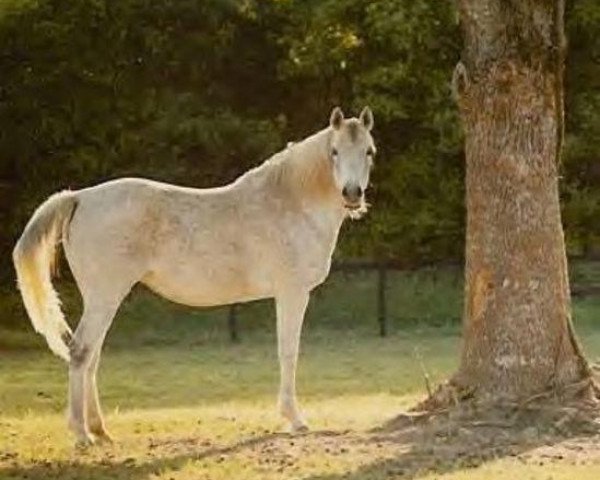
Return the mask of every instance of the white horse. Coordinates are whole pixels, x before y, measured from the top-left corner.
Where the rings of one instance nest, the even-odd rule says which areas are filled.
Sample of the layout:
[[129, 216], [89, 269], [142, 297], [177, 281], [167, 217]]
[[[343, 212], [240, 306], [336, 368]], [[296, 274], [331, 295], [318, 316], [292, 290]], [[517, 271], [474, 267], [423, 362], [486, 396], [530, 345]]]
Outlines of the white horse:
[[[332, 111], [329, 127], [298, 143], [293, 144], [224, 187], [205, 189], [186, 188], [142, 179], [124, 178], [77, 191], [63, 191], [52, 196], [36, 210], [15, 247], [13, 257], [23, 301], [35, 330], [44, 335], [51, 350], [69, 363], [69, 425], [81, 445], [110, 439], [103, 422], [97, 391], [96, 376], [103, 341], [120, 304], [138, 281], [162, 296], [179, 303], [196, 306], [212, 306], [274, 297], [276, 301], [280, 378], [279, 409], [295, 431], [307, 428], [297, 406], [295, 391], [295, 374], [301, 328], [310, 291], [326, 279], [342, 221], [348, 216], [358, 216], [366, 210], [364, 193], [367, 188], [375, 149], [371, 133], [374, 117], [367, 106], [358, 118], [345, 119], [339, 107]], [[63, 316], [59, 300], [51, 282], [56, 246], [61, 241], [84, 303], [81, 321], [73, 334]]]

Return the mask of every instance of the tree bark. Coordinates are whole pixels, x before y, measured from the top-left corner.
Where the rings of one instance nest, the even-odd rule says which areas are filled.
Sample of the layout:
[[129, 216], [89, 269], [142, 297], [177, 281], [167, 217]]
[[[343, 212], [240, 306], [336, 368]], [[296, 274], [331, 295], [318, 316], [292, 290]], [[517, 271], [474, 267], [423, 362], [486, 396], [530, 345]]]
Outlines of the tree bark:
[[464, 325], [462, 359], [453, 383], [477, 396], [492, 399], [520, 399], [551, 389], [560, 394], [579, 381], [590, 378], [590, 370], [572, 330], [569, 283], [558, 193], [558, 171], [563, 132], [563, 72], [565, 45], [563, 22], [564, 0], [459, 0], [458, 5], [465, 43], [462, 58], [455, 71], [454, 86], [466, 137], [466, 198], [467, 214]]

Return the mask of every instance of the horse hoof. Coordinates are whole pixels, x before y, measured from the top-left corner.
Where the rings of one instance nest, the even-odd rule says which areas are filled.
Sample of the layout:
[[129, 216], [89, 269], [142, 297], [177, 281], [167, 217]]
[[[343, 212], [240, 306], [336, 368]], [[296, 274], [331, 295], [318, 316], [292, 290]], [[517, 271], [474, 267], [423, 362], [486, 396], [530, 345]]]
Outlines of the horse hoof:
[[114, 443], [112, 437], [106, 429], [103, 424], [99, 424], [90, 426], [90, 434], [94, 439], [97, 443], [104, 444], [110, 444]]
[[114, 444], [114, 441], [112, 437], [105, 431], [101, 432], [95, 433], [95, 438], [97, 442], [97, 443], [101, 444], [108, 445]]
[[77, 439], [75, 443], [75, 448], [79, 450], [84, 450], [94, 445], [95, 441], [93, 437], [92, 436], [88, 436], [86, 437], [82, 437]]
[[309, 431], [309, 427], [306, 423], [302, 422], [302, 423], [293, 424], [291, 428], [292, 433], [305, 433]]

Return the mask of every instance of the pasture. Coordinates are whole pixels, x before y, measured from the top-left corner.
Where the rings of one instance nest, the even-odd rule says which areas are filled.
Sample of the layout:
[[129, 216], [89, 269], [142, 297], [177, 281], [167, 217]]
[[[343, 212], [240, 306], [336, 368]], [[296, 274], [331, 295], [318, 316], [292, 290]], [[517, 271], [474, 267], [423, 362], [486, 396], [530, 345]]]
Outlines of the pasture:
[[[334, 275], [313, 298], [306, 321], [298, 375], [299, 398], [312, 429], [308, 434], [288, 435], [275, 407], [278, 378], [272, 303], [266, 302], [243, 306], [240, 311], [241, 342], [232, 345], [226, 331], [226, 310], [194, 310], [171, 304], [139, 290], [123, 305], [108, 339], [99, 379], [108, 427], [117, 442], [78, 452], [65, 422], [67, 371], [62, 361], [49, 353], [40, 338], [27, 329], [2, 330], [0, 344], [0, 479], [8, 479], [211, 479], [269, 480], [274, 479], [366, 480], [390, 478], [450, 479], [502, 479], [506, 478], [557, 479], [597, 479], [600, 475], [600, 438], [595, 431], [572, 433], [521, 425], [509, 434], [491, 425], [440, 429], [435, 425], [398, 429], [389, 421], [425, 395], [424, 369], [434, 384], [448, 375], [457, 365], [460, 338], [461, 284], [459, 271], [437, 272], [393, 273], [389, 287], [390, 335], [379, 339], [375, 315], [376, 283], [371, 274]], [[575, 325], [591, 360], [600, 358], [600, 298], [591, 296], [574, 299]], [[579, 265], [574, 267], [573, 283], [584, 286], [598, 284], [598, 265]], [[64, 290], [70, 321], [79, 307], [68, 285]], [[5, 313], [19, 317], [21, 311], [5, 297]]]

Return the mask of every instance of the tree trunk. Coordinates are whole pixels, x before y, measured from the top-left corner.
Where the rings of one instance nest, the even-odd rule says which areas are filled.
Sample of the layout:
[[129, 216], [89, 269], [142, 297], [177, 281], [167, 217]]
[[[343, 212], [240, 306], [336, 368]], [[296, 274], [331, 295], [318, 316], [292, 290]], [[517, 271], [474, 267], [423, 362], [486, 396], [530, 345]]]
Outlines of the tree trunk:
[[590, 378], [590, 371], [572, 330], [567, 265], [558, 194], [558, 171], [563, 131], [563, 71], [565, 44], [563, 32], [563, 0], [459, 0], [459, 12], [465, 41], [462, 62], [456, 66], [454, 86], [466, 135], [466, 196], [467, 214], [464, 327], [461, 365], [453, 383], [477, 396], [492, 399], [520, 399], [551, 389], [560, 394], [579, 381]]

